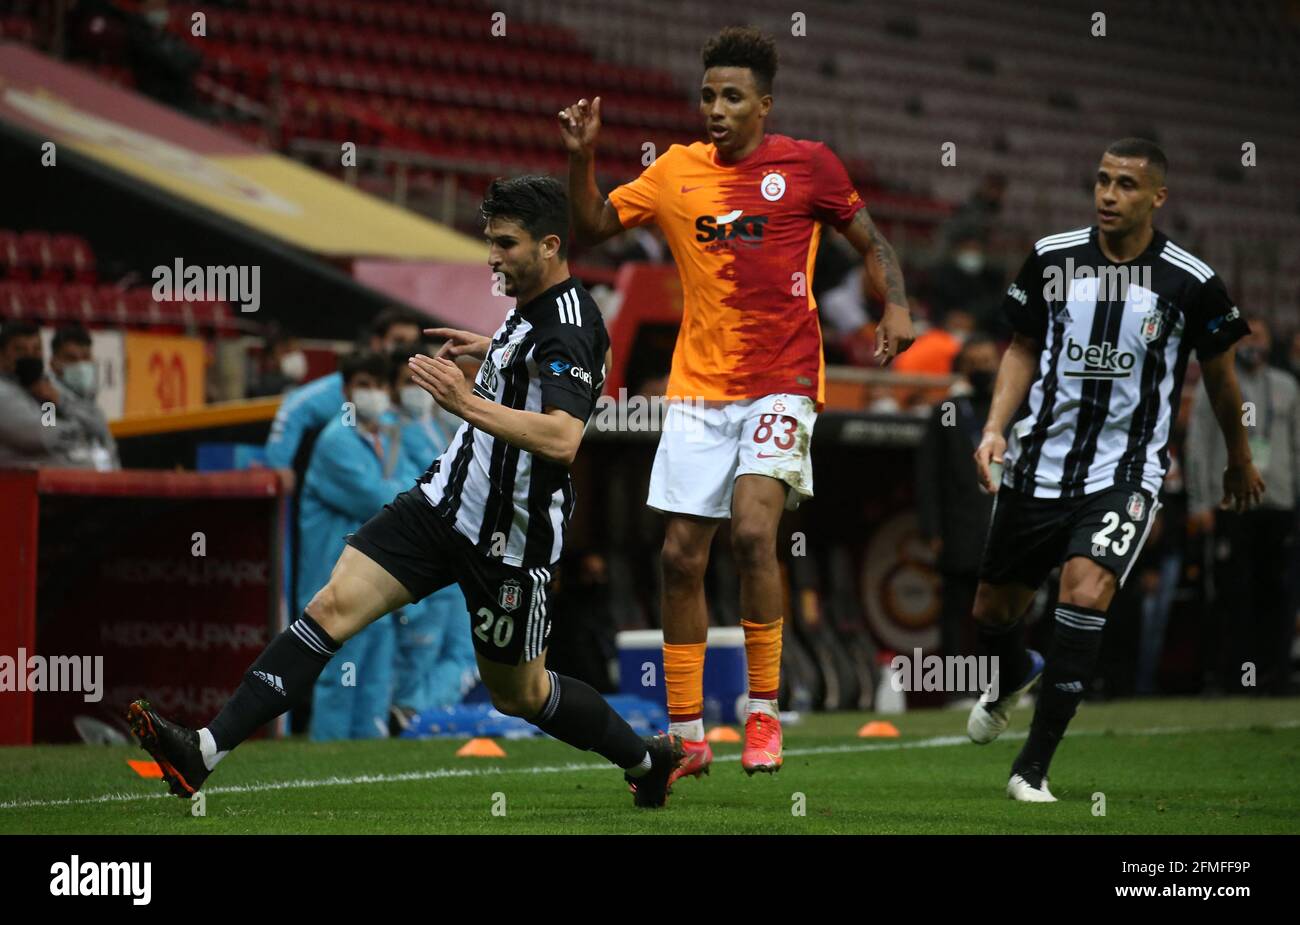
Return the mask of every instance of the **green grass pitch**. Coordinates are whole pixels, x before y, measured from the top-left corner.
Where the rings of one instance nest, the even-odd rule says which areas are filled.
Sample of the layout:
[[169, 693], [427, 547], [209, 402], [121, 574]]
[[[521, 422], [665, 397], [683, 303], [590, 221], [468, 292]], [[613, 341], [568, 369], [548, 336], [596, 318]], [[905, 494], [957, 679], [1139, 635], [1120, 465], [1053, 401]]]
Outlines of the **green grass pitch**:
[[1300, 700], [1156, 700], [1083, 705], [1057, 756], [1050, 779], [1057, 805], [1012, 804], [1003, 793], [1010, 763], [1020, 746], [1031, 713], [1018, 709], [1004, 738], [983, 748], [964, 741], [965, 711], [922, 711], [891, 718], [903, 733], [899, 739], [857, 739], [856, 731], [871, 715], [817, 714], [787, 728], [785, 766], [777, 775], [748, 777], [739, 769], [739, 745], [716, 746], [712, 776], [679, 782], [665, 810], [635, 810], [620, 774], [597, 758], [548, 739], [505, 741], [506, 759], [456, 758], [460, 740], [389, 740], [326, 744], [291, 741], [249, 743], [230, 756], [207, 783], [205, 816], [194, 816], [188, 803], [166, 795], [161, 781], [138, 778], [125, 762], [148, 757], [135, 747], [57, 746], [0, 749], [0, 833], [124, 834], [175, 833], [673, 833], [948, 833], [1183, 834], [1300, 832]]

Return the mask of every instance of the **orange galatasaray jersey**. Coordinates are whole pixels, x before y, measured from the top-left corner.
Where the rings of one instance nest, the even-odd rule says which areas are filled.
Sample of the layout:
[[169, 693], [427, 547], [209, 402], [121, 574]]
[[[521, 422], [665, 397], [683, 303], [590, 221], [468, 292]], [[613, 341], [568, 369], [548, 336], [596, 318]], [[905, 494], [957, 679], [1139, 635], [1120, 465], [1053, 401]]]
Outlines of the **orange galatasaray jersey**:
[[824, 144], [768, 133], [749, 156], [733, 165], [718, 161], [714, 144], [673, 145], [636, 179], [615, 189], [608, 197], [625, 229], [655, 221], [663, 232], [678, 267], [683, 289], [683, 317], [674, 352], [667, 396], [715, 401], [736, 401], [780, 393], [802, 394], [814, 399], [819, 410], [824, 402], [824, 366], [821, 335], [812, 288], [813, 267], [823, 222], [844, 229], [864, 204], [839, 159]]

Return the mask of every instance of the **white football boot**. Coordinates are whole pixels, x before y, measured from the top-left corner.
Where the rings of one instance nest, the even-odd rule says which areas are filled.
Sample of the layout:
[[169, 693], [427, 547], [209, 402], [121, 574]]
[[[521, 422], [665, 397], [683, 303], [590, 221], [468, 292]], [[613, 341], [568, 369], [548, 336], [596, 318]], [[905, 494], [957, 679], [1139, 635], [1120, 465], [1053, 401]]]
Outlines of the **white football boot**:
[[976, 704], [972, 707], [968, 718], [967, 731], [971, 740], [977, 744], [986, 744], [992, 742], [1008, 727], [1010, 710], [1018, 702], [1019, 698], [1039, 681], [1043, 673], [1045, 660], [1038, 651], [1027, 649], [1031, 662], [1030, 672], [1020, 687], [993, 700], [990, 693], [998, 687], [998, 678], [995, 676]]
[[1012, 773], [1007, 786], [1007, 794], [1009, 798], [1018, 801], [1044, 803], [1057, 802], [1057, 798], [1053, 796], [1048, 787], [1048, 778], [1042, 777], [1040, 786], [1036, 787], [1024, 777], [1017, 773]]

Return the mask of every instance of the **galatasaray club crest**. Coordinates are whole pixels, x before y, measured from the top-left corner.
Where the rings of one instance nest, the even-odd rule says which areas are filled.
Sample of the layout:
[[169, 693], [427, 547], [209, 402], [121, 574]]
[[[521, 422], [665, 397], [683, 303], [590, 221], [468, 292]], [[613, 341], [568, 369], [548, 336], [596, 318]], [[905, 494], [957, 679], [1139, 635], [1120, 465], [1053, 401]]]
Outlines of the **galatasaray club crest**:
[[1145, 510], [1145, 499], [1143, 495], [1137, 492], [1131, 493], [1126, 506], [1126, 511], [1132, 520], [1140, 522], [1143, 518]]
[[786, 191], [787, 186], [785, 177], [781, 173], [773, 172], [765, 175], [760, 182], [760, 192], [766, 200], [774, 202], [781, 199]]
[[508, 612], [515, 611], [522, 601], [522, 588], [519, 582], [515, 580], [508, 580], [501, 585], [498, 602], [501, 608]]
[[1141, 336], [1146, 343], [1152, 343], [1160, 337], [1164, 329], [1164, 319], [1162, 311], [1157, 306], [1144, 315], [1141, 327]]

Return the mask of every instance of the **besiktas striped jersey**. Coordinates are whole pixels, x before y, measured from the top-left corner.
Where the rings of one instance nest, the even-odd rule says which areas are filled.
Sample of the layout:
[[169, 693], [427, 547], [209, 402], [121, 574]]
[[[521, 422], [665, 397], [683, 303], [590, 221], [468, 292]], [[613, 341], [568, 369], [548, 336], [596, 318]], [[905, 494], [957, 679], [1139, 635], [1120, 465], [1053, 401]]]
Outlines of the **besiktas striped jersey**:
[[1038, 498], [1072, 498], [1118, 485], [1140, 486], [1157, 495], [1169, 464], [1168, 445], [1188, 357], [1193, 348], [1202, 361], [1226, 350], [1249, 331], [1218, 275], [1207, 264], [1156, 231], [1148, 248], [1132, 261], [1116, 265], [1101, 252], [1095, 225], [1046, 237], [1037, 242], [1004, 300], [1004, 309], [1015, 330], [1042, 345], [1040, 361], [1026, 401], [1012, 427], [1004, 457], [1003, 483]]
[[[575, 497], [568, 468], [536, 456], [465, 423], [420, 480], [423, 493], [436, 510], [484, 555], [495, 556], [509, 564], [526, 568], [547, 566], [559, 559]], [[570, 278], [511, 311], [494, 335], [473, 387], [474, 394], [518, 410], [536, 412], [557, 407], [585, 423], [593, 411], [606, 377], [604, 361], [609, 340], [598, 305], [577, 281]]]

